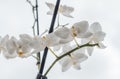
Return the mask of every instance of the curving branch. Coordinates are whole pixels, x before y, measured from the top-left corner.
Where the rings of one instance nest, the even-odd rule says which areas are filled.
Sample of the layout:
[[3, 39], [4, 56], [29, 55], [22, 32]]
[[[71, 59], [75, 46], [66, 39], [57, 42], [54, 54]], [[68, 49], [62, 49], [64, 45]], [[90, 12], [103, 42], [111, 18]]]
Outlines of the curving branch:
[[44, 75], [45, 77], [48, 73], [56, 63], [57, 62], [61, 59], [66, 56], [79, 49], [84, 47], [88, 47], [89, 45], [89, 47], [98, 46], [98, 44], [91, 44], [87, 43], [87, 44], [82, 45], [75, 48], [64, 54], [60, 56], [55, 60], [54, 61], [47, 70]]

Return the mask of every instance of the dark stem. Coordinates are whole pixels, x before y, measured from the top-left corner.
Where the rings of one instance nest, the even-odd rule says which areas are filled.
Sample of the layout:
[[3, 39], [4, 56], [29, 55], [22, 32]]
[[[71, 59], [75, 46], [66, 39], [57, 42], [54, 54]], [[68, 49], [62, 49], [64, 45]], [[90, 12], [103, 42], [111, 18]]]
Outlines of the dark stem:
[[[39, 22], [38, 9], [38, 0], [36, 0], [36, 7], [35, 5], [36, 9], [36, 16], [37, 28], [37, 34], [39, 37]], [[37, 64], [39, 67], [40, 63], [40, 52], [38, 52], [37, 55], [38, 59]]]
[[[57, 0], [55, 7], [54, 12], [51, 23], [49, 31], [49, 33], [53, 32], [54, 28], [54, 26], [57, 14], [60, 2], [60, 0]], [[47, 46], [44, 50], [44, 52], [42, 60], [40, 69], [39, 74], [41, 74], [42, 76], [44, 68], [46, 60], [48, 50]], [[38, 79], [41, 79], [41, 75], [40, 78]]]
[[36, 0], [36, 15], [37, 27], [37, 35], [39, 35], [39, 23], [38, 10], [38, 0]]

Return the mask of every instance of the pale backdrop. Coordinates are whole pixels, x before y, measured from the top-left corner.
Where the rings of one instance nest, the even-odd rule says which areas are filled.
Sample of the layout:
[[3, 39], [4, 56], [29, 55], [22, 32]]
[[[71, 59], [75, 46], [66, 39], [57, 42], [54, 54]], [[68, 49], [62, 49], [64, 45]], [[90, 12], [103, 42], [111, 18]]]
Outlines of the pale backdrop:
[[[119, 32], [120, 26], [120, 0], [62, 0], [61, 4], [65, 4], [71, 6], [75, 8], [75, 11], [71, 14], [75, 17], [72, 19], [61, 16], [62, 20], [59, 22], [63, 24], [68, 23], [73, 24], [73, 23], [85, 20], [89, 21], [90, 25], [92, 22], [97, 21], [101, 23], [103, 29], [106, 33], [107, 34], [104, 42], [107, 47], [106, 49], [102, 50], [100, 50], [96, 49], [91, 57], [86, 61], [81, 64], [82, 70], [77, 71], [71, 68], [66, 72], [61, 72], [61, 66], [57, 63], [48, 75], [50, 79], [120, 79], [120, 48], [119, 50], [120, 44], [120, 35], [119, 37], [120, 30]], [[25, 33], [33, 35], [32, 34], [32, 30], [33, 18], [31, 10], [31, 6], [25, 1], [27, 0], [0, 0], [0, 36], [2, 36], [2, 37], [7, 34], [17, 37], [21, 34]], [[8, 60], [3, 57], [3, 55], [0, 55], [0, 79], [35, 79], [36, 75], [38, 71], [36, 65], [36, 61], [34, 58], [30, 57], [26, 59], [17, 58]], [[39, 2], [39, 11], [40, 29], [40, 33], [42, 33], [45, 29], [49, 28], [51, 17], [51, 16], [46, 15], [46, 13], [49, 9], [48, 8], [45, 4], [46, 1], [49, 2], [55, 3], [57, 1], [55, 0], [38, 0]], [[54, 58], [54, 57], [49, 54], [46, 66], [47, 67]]]

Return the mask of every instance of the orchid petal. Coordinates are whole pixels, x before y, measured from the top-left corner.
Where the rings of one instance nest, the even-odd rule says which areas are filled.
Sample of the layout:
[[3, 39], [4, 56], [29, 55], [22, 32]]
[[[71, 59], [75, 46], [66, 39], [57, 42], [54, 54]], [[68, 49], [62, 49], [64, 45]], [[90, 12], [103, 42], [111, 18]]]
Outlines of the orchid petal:
[[5, 36], [1, 39], [1, 43], [4, 47], [5, 46], [7, 41], [8, 41], [9, 37], [7, 34], [6, 36]]
[[80, 63], [86, 60], [87, 59], [88, 59], [87, 55], [84, 54], [86, 53], [81, 53], [74, 55], [73, 59], [74, 57], [74, 61], [77, 60], [75, 61]]
[[87, 21], [80, 21], [82, 22], [78, 22], [73, 25], [73, 27], [77, 33], [78, 34], [80, 35], [85, 33], [86, 31], [87, 33], [88, 27], [89, 25]]
[[56, 51], [60, 50], [61, 46], [62, 45], [56, 45], [58, 46], [54, 46], [53, 49], [55, 51]]
[[49, 33], [51, 34], [46, 35], [45, 39], [47, 42], [48, 43], [47, 46], [54, 46], [59, 44], [59, 42], [60, 38], [55, 35], [54, 33]]
[[95, 23], [91, 24], [90, 29], [91, 32], [94, 33], [100, 31], [102, 31], [101, 25], [97, 22], [93, 22]]
[[61, 27], [63, 28], [60, 28], [54, 32], [55, 35], [63, 39], [66, 39], [70, 33], [70, 29], [66, 27]]
[[89, 55], [90, 56], [91, 56], [94, 49], [93, 47], [87, 47], [87, 51]]
[[107, 47], [101, 42], [98, 43], [99, 47], [99, 48], [103, 49]]
[[69, 44], [65, 44], [64, 46], [63, 44], [62, 51], [65, 53], [71, 50], [72, 48]]
[[[14, 58], [17, 57], [17, 55], [14, 50], [14, 52], [10, 51], [10, 52], [4, 52], [3, 54], [6, 59]], [[10, 53], [11, 52], [11, 53]]]
[[27, 34], [23, 34], [19, 35], [21, 42], [25, 43], [23, 44], [28, 44], [29, 43], [33, 40], [31, 36]]
[[73, 65], [73, 68], [77, 70], [80, 70], [81, 69], [80, 64], [81, 63], [77, 63]]
[[71, 58], [68, 56], [65, 57], [60, 60], [60, 64], [62, 65], [62, 72], [64, 72], [69, 69], [72, 65]]
[[55, 7], [55, 5], [51, 3], [46, 2], [46, 4], [49, 8], [51, 10], [47, 12], [48, 15], [52, 15]]
[[74, 38], [70, 35], [68, 35], [68, 38], [64, 39], [60, 39], [59, 43], [61, 44], [65, 44], [71, 42], [73, 39]]
[[83, 34], [78, 34], [77, 37], [80, 38], [88, 38], [93, 35], [92, 34], [91, 32], [87, 32]]
[[74, 8], [66, 6], [66, 5], [62, 6], [61, 5], [60, 11], [64, 16], [72, 18], [74, 17], [69, 14], [72, 13], [74, 10]]
[[81, 40], [81, 44], [85, 44], [90, 42], [90, 38], [84, 38]]
[[95, 42], [97, 43], [104, 40], [105, 34], [104, 32], [98, 31], [100, 32], [96, 32], [94, 35], [94, 37], [93, 37]]
[[44, 38], [41, 38], [37, 37], [35, 38], [34, 38], [30, 45], [33, 49], [40, 51], [44, 50], [44, 49], [47, 45], [47, 44]]

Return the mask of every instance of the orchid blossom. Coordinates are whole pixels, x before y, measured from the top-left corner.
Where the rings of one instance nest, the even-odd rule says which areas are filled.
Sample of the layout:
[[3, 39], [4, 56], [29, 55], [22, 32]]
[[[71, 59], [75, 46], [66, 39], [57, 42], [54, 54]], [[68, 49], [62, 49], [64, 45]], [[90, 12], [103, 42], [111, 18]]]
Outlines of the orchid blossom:
[[[74, 16], [70, 15], [74, 10], [74, 8], [64, 5], [60, 5], [58, 12], [59, 13], [60, 13], [65, 16], [70, 18], [74, 18], [72, 17]], [[49, 8], [51, 10], [47, 12], [48, 15], [52, 15], [55, 7], [55, 5], [51, 3], [46, 2], [46, 4]]]

